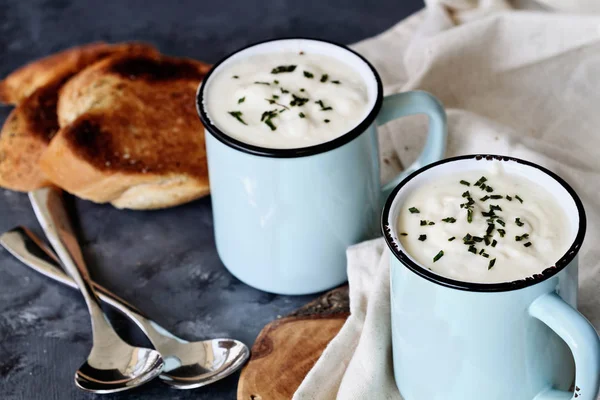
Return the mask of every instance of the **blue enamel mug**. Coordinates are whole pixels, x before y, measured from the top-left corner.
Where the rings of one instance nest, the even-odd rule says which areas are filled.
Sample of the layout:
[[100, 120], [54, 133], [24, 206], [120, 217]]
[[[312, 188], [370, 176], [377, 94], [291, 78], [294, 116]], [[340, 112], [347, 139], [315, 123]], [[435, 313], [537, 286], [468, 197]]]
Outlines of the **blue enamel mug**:
[[[206, 128], [206, 143], [216, 246], [222, 262], [231, 273], [246, 284], [268, 292], [291, 295], [308, 294], [332, 288], [347, 280], [345, 251], [348, 246], [378, 235], [378, 220], [385, 196], [406, 174], [443, 157], [446, 140], [446, 121], [444, 109], [436, 98], [426, 92], [407, 92], [384, 97], [380, 78], [370, 63], [358, 54], [344, 46], [320, 40], [294, 38], [268, 41], [249, 46], [232, 54], [214, 66], [198, 89], [197, 107], [200, 118]], [[367, 86], [369, 109], [364, 119], [348, 132], [333, 140], [313, 146], [293, 149], [277, 149], [260, 147], [237, 140], [223, 131], [211, 121], [205, 106], [205, 97], [213, 77], [229, 65], [245, 57], [278, 51], [309, 52], [334, 57], [352, 67], [364, 80]], [[424, 150], [413, 165], [385, 186], [380, 185], [380, 174], [377, 126], [399, 117], [421, 113], [429, 116], [429, 131]]]
[[[391, 306], [394, 375], [399, 391], [405, 400], [596, 400], [600, 384], [600, 340], [594, 328], [576, 309], [578, 284], [578, 252], [585, 236], [586, 220], [583, 204], [572, 188], [561, 178], [539, 165], [510, 157], [471, 155], [439, 161], [414, 172], [399, 184], [390, 195], [382, 213], [382, 229], [390, 252]], [[443, 277], [421, 266], [406, 252], [397, 236], [396, 225], [399, 211], [408, 195], [426, 181], [448, 175], [456, 176], [462, 172], [486, 169], [484, 163], [500, 161], [506, 173], [522, 176], [541, 185], [555, 198], [568, 217], [568, 226], [563, 227], [570, 232], [571, 246], [561, 258], [540, 273], [522, 280], [493, 284], [463, 282]]]

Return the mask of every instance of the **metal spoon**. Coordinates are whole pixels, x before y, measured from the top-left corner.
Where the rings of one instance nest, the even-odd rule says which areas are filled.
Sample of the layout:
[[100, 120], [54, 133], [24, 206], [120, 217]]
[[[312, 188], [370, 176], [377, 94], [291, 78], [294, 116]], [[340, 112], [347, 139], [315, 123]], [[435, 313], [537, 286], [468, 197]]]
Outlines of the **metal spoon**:
[[[210, 384], [227, 376], [239, 369], [248, 359], [250, 352], [246, 345], [233, 339], [214, 339], [191, 343], [177, 337], [172, 334], [153, 321], [144, 316], [136, 308], [98, 284], [92, 283], [99, 294], [100, 299], [120, 311], [138, 326], [146, 335], [165, 360], [165, 368], [160, 378], [173, 387], [180, 389], [191, 389]], [[73, 288], [77, 288], [75, 282], [59, 269], [59, 262], [53, 252], [34, 234], [23, 227], [17, 227], [10, 231], [0, 235], [0, 244], [24, 264], [50, 278]]]
[[38, 220], [68, 273], [76, 283], [86, 302], [90, 314], [93, 336], [93, 345], [87, 360], [75, 374], [75, 384], [81, 389], [97, 393], [111, 393], [130, 389], [142, 385], [159, 375], [163, 371], [164, 361], [156, 350], [131, 346], [122, 340], [114, 330], [106, 318], [101, 308], [99, 300], [94, 290], [79, 246], [69, 220], [60, 190], [49, 187], [30, 192], [29, 197]]

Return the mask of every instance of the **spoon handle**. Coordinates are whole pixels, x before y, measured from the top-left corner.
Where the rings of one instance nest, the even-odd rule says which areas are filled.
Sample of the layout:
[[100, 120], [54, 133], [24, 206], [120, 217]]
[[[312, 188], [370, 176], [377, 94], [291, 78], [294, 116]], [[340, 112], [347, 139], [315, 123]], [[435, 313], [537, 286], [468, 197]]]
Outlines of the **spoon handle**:
[[73, 279], [79, 288], [87, 304], [91, 317], [94, 341], [113, 341], [117, 335], [108, 321], [105, 317], [100, 305], [100, 301], [95, 293], [83, 256], [72, 227], [64, 204], [61, 190], [53, 187], [47, 187], [29, 193], [30, 200], [37, 218], [53, 248], [56, 252], [67, 272]]
[[[43, 275], [77, 290], [77, 283], [60, 269], [60, 263], [56, 255], [35, 234], [24, 227], [16, 227], [0, 236], [0, 244], [21, 262], [27, 266]], [[186, 341], [175, 336], [147, 317], [135, 307], [99, 284], [92, 282], [94, 287], [100, 299], [121, 312], [139, 327], [146, 335], [158, 351], [164, 356], [169, 356], [167, 349], [170, 338], [182, 343]]]

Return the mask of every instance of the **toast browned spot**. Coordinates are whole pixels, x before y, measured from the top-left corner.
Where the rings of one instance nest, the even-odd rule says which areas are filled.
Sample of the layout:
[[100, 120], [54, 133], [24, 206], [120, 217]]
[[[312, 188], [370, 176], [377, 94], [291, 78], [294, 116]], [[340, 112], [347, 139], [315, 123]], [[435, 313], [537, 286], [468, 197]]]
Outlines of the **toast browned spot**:
[[0, 82], [0, 102], [12, 104], [17, 104], [42, 86], [61, 80], [77, 72], [99, 60], [118, 53], [157, 53], [156, 49], [150, 45], [141, 43], [126, 43], [113, 45], [101, 42], [71, 48], [32, 62], [14, 71]]
[[97, 202], [110, 202], [118, 208], [151, 209], [175, 206], [208, 194], [209, 190], [203, 127], [196, 114], [195, 103], [196, 89], [210, 67], [206, 64], [188, 59], [146, 55], [133, 57], [117, 56], [104, 60], [88, 68], [73, 78], [62, 88], [58, 108], [58, 114], [61, 128], [40, 160], [41, 168], [52, 182], [77, 196]]
[[[57, 55], [35, 62], [12, 74], [4, 82], [22, 83], [20, 90], [26, 91], [41, 83], [29, 96], [24, 98], [10, 114], [0, 134], [0, 186], [19, 191], [30, 191], [50, 184], [38, 166], [39, 158], [58, 129], [57, 106], [59, 90], [68, 79], [89, 64], [111, 55], [118, 54], [158, 54], [157, 50], [148, 45], [132, 43], [112, 45], [97, 44], [71, 49]], [[21, 94], [14, 91], [10, 94], [16, 101]], [[41, 78], [34, 76], [36, 71], [40, 74]], [[29, 80], [32, 76], [36, 81]]]

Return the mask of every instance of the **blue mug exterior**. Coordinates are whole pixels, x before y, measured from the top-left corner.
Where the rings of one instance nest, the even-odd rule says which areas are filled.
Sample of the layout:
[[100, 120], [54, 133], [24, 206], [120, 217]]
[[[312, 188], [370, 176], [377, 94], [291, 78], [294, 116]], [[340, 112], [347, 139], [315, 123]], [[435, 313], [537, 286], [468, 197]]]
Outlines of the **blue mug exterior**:
[[[446, 116], [443, 108], [436, 98], [426, 92], [406, 92], [383, 98], [381, 81], [374, 68], [363, 57], [343, 46], [315, 39], [282, 39], [260, 43], [234, 53], [235, 58], [246, 52], [275, 51], [282, 46], [319, 51], [344, 58], [346, 62], [357, 63], [373, 82], [373, 108], [356, 128], [336, 139], [319, 145], [297, 149], [274, 149], [258, 147], [238, 141], [220, 130], [214, 125], [205, 111], [203, 95], [212, 73], [233, 56], [227, 57], [213, 68], [198, 89], [197, 104], [200, 117], [206, 128], [206, 143], [213, 211], [216, 246], [222, 262], [231, 273], [246, 284], [268, 292], [291, 295], [309, 294], [332, 288], [347, 280], [345, 251], [348, 246], [379, 235], [378, 219], [386, 194], [407, 174], [428, 163], [438, 160], [443, 156], [446, 140]], [[430, 123], [425, 149], [415, 163], [386, 186], [381, 187], [377, 125], [400, 117], [419, 113], [428, 114]]]
[[[561, 179], [549, 171], [535, 164], [513, 158], [488, 156], [462, 156], [437, 162], [408, 176], [390, 195], [382, 214], [382, 227], [390, 252], [391, 307], [394, 373], [397, 386], [404, 400], [567, 400], [596, 400], [600, 385], [600, 340], [593, 326], [577, 311], [578, 269], [577, 254], [582, 243], [586, 224], [583, 205], [573, 190]], [[402, 197], [439, 171], [455, 171], [481, 168], [478, 163], [499, 159], [506, 166], [542, 184], [555, 185], [554, 191], [567, 206], [574, 239], [571, 248], [555, 265], [532, 277], [519, 281], [495, 284], [459, 282], [436, 274], [418, 265], [403, 249], [395, 232], [398, 208], [403, 206]]]

